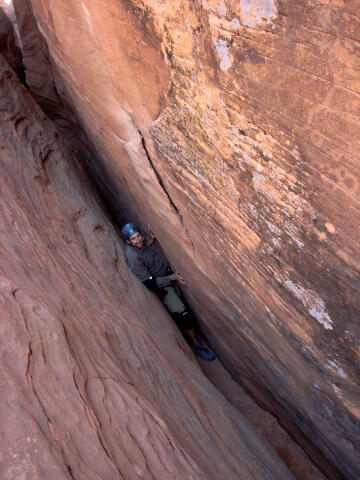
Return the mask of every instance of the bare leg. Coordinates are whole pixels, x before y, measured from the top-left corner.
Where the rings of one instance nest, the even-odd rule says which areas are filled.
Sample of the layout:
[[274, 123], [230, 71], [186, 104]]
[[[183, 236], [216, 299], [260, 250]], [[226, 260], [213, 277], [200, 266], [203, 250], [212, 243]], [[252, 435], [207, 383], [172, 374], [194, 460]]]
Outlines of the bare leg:
[[192, 328], [193, 329], [185, 330], [184, 333], [190, 340], [193, 344], [194, 344], [199, 341], [197, 337], [194, 329]]

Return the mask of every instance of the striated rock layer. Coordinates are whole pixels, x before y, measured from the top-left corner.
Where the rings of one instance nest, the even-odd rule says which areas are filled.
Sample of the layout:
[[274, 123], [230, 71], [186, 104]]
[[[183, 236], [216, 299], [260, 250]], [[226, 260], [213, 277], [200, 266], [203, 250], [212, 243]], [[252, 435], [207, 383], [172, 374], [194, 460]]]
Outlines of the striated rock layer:
[[355, 480], [360, 475], [359, 370], [359, 227], [359, 110], [360, 102], [359, 55], [360, 25], [357, 1], [291, 0], [261, 0], [176, 2], [151, 0], [102, 2], [65, 0], [30, 0], [53, 61], [84, 126], [102, 159], [86, 162], [101, 191], [119, 219], [127, 216], [151, 223], [174, 266], [182, 272], [188, 284], [186, 293], [214, 347], [234, 376], [266, 406], [272, 409], [288, 430], [300, 440], [315, 460], [332, 476], [342, 475]]
[[1, 369], [2, 388], [0, 477], [4, 480], [38, 479], [230, 479], [293, 479], [272, 449], [202, 374], [189, 349], [157, 298], [149, 293], [129, 272], [122, 258], [122, 249], [115, 231], [84, 174], [72, 157], [65, 155], [57, 132], [0, 55], [0, 148], [1, 228], [0, 233]]

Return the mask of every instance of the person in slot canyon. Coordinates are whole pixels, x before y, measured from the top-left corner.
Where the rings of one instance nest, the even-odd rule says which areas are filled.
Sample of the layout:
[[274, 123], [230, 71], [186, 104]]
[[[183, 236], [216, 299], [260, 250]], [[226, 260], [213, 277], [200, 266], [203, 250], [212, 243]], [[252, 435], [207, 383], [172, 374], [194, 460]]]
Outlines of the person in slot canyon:
[[155, 238], [150, 228], [150, 237], [147, 239], [142, 233], [137, 225], [133, 223], [128, 223], [122, 227], [122, 235], [126, 242], [125, 256], [125, 260], [128, 266], [134, 275], [139, 278], [146, 287], [158, 294], [170, 314], [181, 331], [191, 343], [194, 353], [204, 360], [211, 361], [215, 359], [214, 354], [207, 349], [199, 340], [196, 335], [194, 328], [195, 322], [193, 316], [187, 309], [184, 303], [174, 289], [173, 282], [178, 282], [185, 285], [185, 281], [178, 272], [173, 272], [168, 264], [158, 253], [153, 245]]

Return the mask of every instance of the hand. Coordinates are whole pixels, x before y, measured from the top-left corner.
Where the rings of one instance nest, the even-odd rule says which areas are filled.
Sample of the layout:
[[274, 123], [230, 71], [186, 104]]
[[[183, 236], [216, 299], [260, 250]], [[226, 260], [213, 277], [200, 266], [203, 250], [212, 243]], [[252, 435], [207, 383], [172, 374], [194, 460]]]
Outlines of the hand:
[[186, 284], [185, 280], [182, 277], [178, 272], [174, 273], [175, 274], [170, 275], [170, 280], [173, 281], [177, 281], [181, 284], [185, 286]]
[[149, 224], [147, 225], [148, 229], [149, 238], [148, 245], [152, 245], [156, 239], [156, 238], [154, 234], [150, 225]]

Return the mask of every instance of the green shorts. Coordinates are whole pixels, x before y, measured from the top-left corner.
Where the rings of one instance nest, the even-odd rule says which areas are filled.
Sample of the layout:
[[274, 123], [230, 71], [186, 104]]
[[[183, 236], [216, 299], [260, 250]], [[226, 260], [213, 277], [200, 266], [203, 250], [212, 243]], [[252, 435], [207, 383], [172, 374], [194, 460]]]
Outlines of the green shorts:
[[162, 300], [167, 309], [170, 313], [174, 313], [177, 312], [185, 307], [184, 303], [181, 300], [177, 294], [172, 286], [168, 286], [170, 287], [164, 287], [164, 289], [167, 293], [166, 295]]

